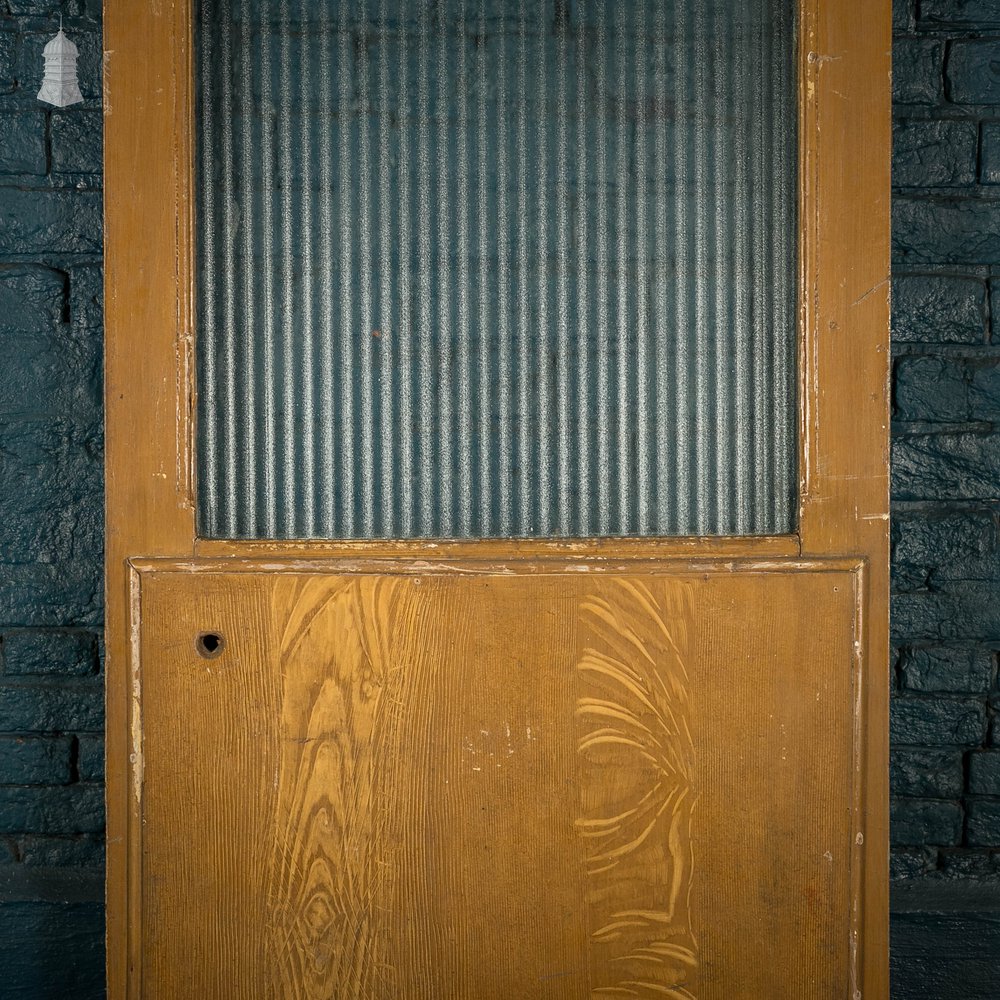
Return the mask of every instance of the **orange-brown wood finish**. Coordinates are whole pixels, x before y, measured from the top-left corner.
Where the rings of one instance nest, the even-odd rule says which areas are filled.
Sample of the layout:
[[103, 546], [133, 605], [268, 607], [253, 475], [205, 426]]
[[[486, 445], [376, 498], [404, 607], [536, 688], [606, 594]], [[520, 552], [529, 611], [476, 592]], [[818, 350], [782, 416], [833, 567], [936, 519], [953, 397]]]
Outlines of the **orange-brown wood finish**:
[[[863, 749], [853, 704], [862, 683], [857, 610], [863, 569], [843, 562], [634, 569], [626, 575], [599, 566], [527, 567], [517, 575], [449, 568], [337, 573], [333, 564], [283, 570], [154, 562], [137, 564], [134, 580], [142, 673], [137, 704], [142, 719], [144, 855], [136, 909], [144, 944], [136, 976], [145, 997], [571, 998], [604, 997], [826, 1000], [858, 980], [850, 901], [858, 864], [855, 768]], [[222, 654], [206, 659], [195, 646], [206, 626], [225, 639]], [[200, 836], [177, 838], [193, 819]]]
[[[887, 998], [887, 418], [890, 14], [887, 0], [802, 0], [800, 33], [801, 139], [800, 528], [786, 538], [465, 542], [231, 542], [197, 540], [192, 506], [191, 24], [189, 0], [106, 0], [106, 200], [108, 984], [110, 997], [592, 997], [612, 996], [779, 997]], [[650, 732], [634, 740], [592, 702], [616, 705]], [[193, 646], [198, 632], [215, 629], [227, 639], [222, 655], [204, 660]], [[639, 846], [604, 859], [634, 841], [634, 815], [658, 801]], [[641, 912], [619, 928], [614, 913]], [[471, 768], [493, 753], [494, 770]]]
[[860, 990], [865, 999], [888, 996], [888, 796], [889, 388], [889, 293], [891, 11], [889, 3], [846, 0], [813, 0], [803, 6], [801, 28], [800, 207], [801, 219], [800, 452], [801, 492], [799, 533], [803, 555], [850, 553], [865, 559], [869, 573], [858, 608], [866, 624], [863, 651], [870, 668], [858, 697], [857, 723], [867, 737], [864, 770], [859, 776], [863, 805], [857, 837], [866, 844], [864, 873], [853, 904], [859, 916], [856, 940], [862, 971]]

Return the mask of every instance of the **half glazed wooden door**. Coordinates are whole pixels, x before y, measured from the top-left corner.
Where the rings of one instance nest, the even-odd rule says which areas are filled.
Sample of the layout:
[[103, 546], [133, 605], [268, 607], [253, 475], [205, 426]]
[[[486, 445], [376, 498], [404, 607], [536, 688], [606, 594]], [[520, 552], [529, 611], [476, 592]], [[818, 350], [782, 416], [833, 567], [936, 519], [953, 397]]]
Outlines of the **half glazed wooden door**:
[[121, 0], [106, 10], [108, 549], [108, 995], [123, 998], [682, 998], [702, 1000], [851, 1000], [887, 997], [887, 542], [888, 4], [845, 0], [676, 0], [345, 4], [312, 0]]

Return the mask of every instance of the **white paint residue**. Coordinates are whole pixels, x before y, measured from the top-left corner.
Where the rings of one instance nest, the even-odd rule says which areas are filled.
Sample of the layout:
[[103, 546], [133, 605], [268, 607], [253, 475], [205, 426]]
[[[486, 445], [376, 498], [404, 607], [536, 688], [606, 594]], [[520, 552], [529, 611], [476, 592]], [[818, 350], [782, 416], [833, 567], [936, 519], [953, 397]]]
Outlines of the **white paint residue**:
[[[501, 767], [503, 761], [517, 754], [519, 750], [525, 749], [529, 743], [537, 741], [537, 735], [529, 725], [522, 731], [514, 727], [508, 722], [503, 722], [494, 729], [481, 728], [476, 736], [465, 736], [461, 744], [462, 755], [477, 758], [491, 758], [496, 760], [496, 766]], [[480, 770], [480, 766], [470, 765], [473, 770]]]
[[141, 709], [140, 640], [140, 596], [138, 575], [133, 571], [131, 575], [129, 600], [130, 608], [130, 623], [131, 693], [132, 697], [130, 727], [131, 743], [130, 762], [132, 766], [133, 792], [137, 805], [141, 803], [144, 770]]
[[110, 117], [112, 112], [110, 97], [110, 63], [113, 50], [104, 50], [102, 58], [103, 77], [102, 90], [102, 105], [104, 117]]

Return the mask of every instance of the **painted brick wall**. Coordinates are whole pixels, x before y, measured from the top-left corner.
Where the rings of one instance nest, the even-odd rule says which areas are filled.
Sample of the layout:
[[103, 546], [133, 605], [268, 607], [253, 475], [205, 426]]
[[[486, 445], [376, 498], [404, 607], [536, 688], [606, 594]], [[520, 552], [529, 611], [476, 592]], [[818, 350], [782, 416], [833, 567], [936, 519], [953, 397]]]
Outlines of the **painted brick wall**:
[[1000, 554], [997, 525], [1000, 497], [1000, 319], [993, 306], [1000, 301], [1000, 120], [1000, 35], [999, 0], [905, 0], [896, 7], [893, 244], [894, 274], [893, 633], [898, 649], [894, 670], [898, 689], [892, 713], [892, 760], [894, 873], [904, 876], [935, 872], [962, 877], [1000, 874], [1000, 730], [993, 718], [998, 704], [996, 658], [1000, 643]]
[[[100, 0], [0, 0], [0, 966], [4, 999], [103, 996], [103, 710], [100, 668], [102, 615], [101, 220]], [[43, 46], [58, 26], [58, 14], [81, 51], [80, 72], [85, 104], [48, 112], [37, 100]]]
[[891, 956], [894, 1000], [985, 1000], [999, 996], [993, 964], [1000, 945], [1000, 731], [997, 653], [1000, 648], [1000, 543], [997, 516], [1000, 511], [1000, 0], [897, 0], [894, 11], [893, 305], [893, 621], [895, 694], [891, 717], [892, 861], [894, 880]]

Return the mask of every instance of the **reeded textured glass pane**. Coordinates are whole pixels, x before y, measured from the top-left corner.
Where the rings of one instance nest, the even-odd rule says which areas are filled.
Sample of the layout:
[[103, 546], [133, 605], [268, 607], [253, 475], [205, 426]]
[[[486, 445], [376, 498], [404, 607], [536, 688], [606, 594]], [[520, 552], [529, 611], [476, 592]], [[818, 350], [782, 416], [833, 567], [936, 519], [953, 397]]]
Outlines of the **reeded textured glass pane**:
[[239, 537], [585, 536], [780, 533], [794, 528], [796, 187], [795, 0], [571, 0], [420, 3], [415, 0], [197, 0], [199, 514], [202, 535]]

